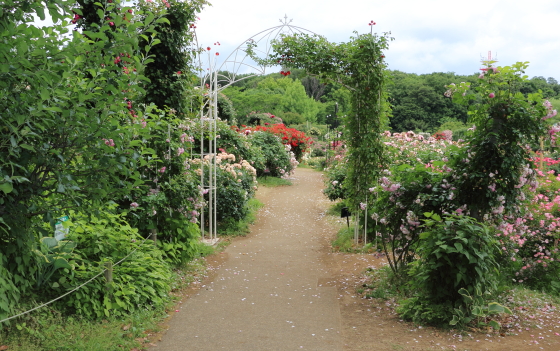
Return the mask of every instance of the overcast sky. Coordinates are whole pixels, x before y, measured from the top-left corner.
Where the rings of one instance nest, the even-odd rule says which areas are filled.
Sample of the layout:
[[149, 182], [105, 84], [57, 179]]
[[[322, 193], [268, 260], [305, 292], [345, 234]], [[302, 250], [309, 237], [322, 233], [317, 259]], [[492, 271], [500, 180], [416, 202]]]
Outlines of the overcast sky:
[[258, 32], [280, 24], [280, 19], [287, 15], [293, 25], [301, 27], [322, 35], [332, 42], [347, 42], [354, 31], [365, 33], [369, 31], [368, 23], [372, 20], [377, 23], [374, 29], [377, 33], [388, 32], [395, 38], [386, 54], [389, 68], [411, 73], [452, 72], [459, 74], [471, 74], [478, 71], [482, 57], [486, 58], [489, 50], [499, 60], [498, 65], [509, 65], [518, 61], [530, 61], [526, 74], [530, 77], [536, 76], [553, 77], [560, 81], [560, 0], [502, 0], [498, 1], [488, 0], [455, 1], [431, 0], [290, 0], [274, 1], [252, 0], [208, 0], [213, 4], [199, 13], [200, 20], [197, 24], [197, 34], [200, 46], [206, 47], [220, 41], [220, 59], [228, 55], [233, 49]]

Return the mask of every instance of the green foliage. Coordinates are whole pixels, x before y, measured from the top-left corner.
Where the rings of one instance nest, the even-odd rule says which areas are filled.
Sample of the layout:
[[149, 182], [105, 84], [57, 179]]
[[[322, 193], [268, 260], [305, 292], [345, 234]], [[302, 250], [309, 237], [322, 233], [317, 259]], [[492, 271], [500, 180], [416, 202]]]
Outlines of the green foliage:
[[420, 257], [419, 263], [415, 270], [415, 278], [423, 290], [427, 292], [430, 299], [438, 302], [446, 300], [456, 301], [460, 298], [459, 289], [463, 288], [473, 295], [477, 289], [488, 294], [496, 289], [494, 276], [497, 272], [496, 256], [499, 252], [496, 240], [490, 228], [481, 223], [477, 223], [474, 219], [466, 216], [448, 215], [442, 219], [438, 215], [430, 213], [424, 213], [429, 219], [425, 221], [426, 231], [420, 234], [420, 244], [417, 252]]
[[379, 181], [379, 185], [370, 189], [371, 193], [368, 202], [368, 212], [371, 216], [367, 220], [368, 235], [371, 240], [379, 236], [389, 264], [396, 274], [401, 274], [407, 265], [415, 259], [419, 235], [423, 230], [419, 224], [424, 212], [442, 213], [455, 211], [462, 205], [456, 203], [451, 177], [446, 173], [451, 170], [447, 165], [448, 159], [458, 153], [459, 146], [448, 141], [426, 138], [422, 135], [411, 132], [395, 134], [391, 136], [387, 131], [384, 138], [387, 157], [392, 161], [390, 167], [384, 170], [384, 174]]
[[[331, 244], [334, 250], [338, 252], [355, 252], [354, 241], [354, 228], [352, 227], [349, 228], [345, 226], [345, 227], [341, 228], [337, 234], [336, 238], [333, 240]], [[340, 213], [337, 214], [340, 216]]]
[[[235, 155], [222, 152], [217, 155], [215, 172], [216, 176], [216, 195], [211, 191], [205, 190], [205, 198], [208, 202], [211, 196], [216, 196], [217, 200], [217, 222], [223, 222], [224, 220], [241, 221], [247, 216], [249, 210], [247, 204], [250, 198], [252, 198], [257, 187], [255, 168], [246, 160], [236, 161]], [[207, 175], [210, 170], [210, 157], [206, 156], [201, 166]], [[208, 219], [208, 211], [204, 217]], [[204, 210], [209, 211], [208, 206]]]
[[248, 138], [255, 147], [260, 150], [263, 156], [262, 164], [255, 162], [254, 166], [257, 171], [257, 176], [267, 176], [280, 177], [291, 172], [294, 169], [290, 162], [290, 155], [286, 150], [279, 137], [271, 133], [260, 131], [256, 131], [249, 134]]
[[148, 236], [152, 230], [157, 230], [160, 247], [165, 253], [166, 259], [175, 264], [191, 259], [197, 255], [196, 246], [199, 236], [199, 232], [197, 227], [199, 211], [203, 204], [203, 199], [200, 190], [200, 178], [190, 163], [190, 149], [193, 145], [193, 130], [195, 125], [193, 121], [178, 119], [173, 111], [161, 111], [152, 105], [147, 108], [145, 116], [145, 122], [151, 133], [149, 138], [143, 141], [144, 145], [149, 147], [159, 157], [149, 165], [140, 168], [143, 178], [143, 184], [132, 189], [129, 194], [120, 200], [119, 204], [126, 209], [130, 209], [126, 215], [130, 224], [138, 229], [142, 236]]
[[20, 300], [21, 294], [20, 290], [16, 285], [13, 275], [6, 267], [8, 263], [6, 259], [6, 256], [0, 253], [0, 319], [4, 319], [10, 317], [14, 311], [15, 308]]
[[[400, 307], [399, 312], [405, 318], [409, 318], [417, 322], [426, 322], [432, 324], [441, 324], [455, 320], [453, 316], [455, 309], [463, 310], [463, 317], [477, 316], [481, 314], [481, 305], [486, 299], [482, 297], [495, 292], [497, 271], [496, 257], [498, 253], [497, 242], [490, 228], [472, 218], [465, 216], [449, 215], [443, 218], [434, 213], [424, 213], [428, 218], [425, 223], [426, 230], [420, 234], [420, 242], [416, 252], [420, 258], [415, 262], [408, 272], [411, 277], [411, 289], [417, 292], [417, 296], [408, 300]], [[473, 306], [473, 301], [466, 301], [465, 293], [472, 295], [481, 296]], [[463, 302], [467, 303], [465, 308], [459, 309]]]
[[321, 104], [312, 98], [308, 97], [301, 82], [287, 77], [283, 78], [278, 78], [270, 75], [263, 78], [258, 82], [254, 88], [250, 89], [233, 86], [224, 90], [224, 94], [232, 101], [233, 105], [237, 112], [237, 124], [253, 125], [260, 124], [251, 119], [251, 113], [260, 112], [269, 112], [283, 119], [287, 118], [286, 123], [290, 124], [294, 123], [313, 122], [317, 120], [317, 115], [321, 110]]
[[288, 186], [293, 184], [290, 180], [282, 178], [265, 176], [262, 176], [257, 179], [259, 186], [269, 187]]
[[[51, 276], [55, 273], [56, 270], [63, 268], [68, 269], [72, 269], [72, 267], [68, 261], [72, 255], [72, 250], [76, 247], [76, 243], [66, 240], [59, 241], [53, 237], [43, 237], [40, 241], [39, 250], [33, 250], [37, 256], [37, 272], [36, 287], [40, 287], [49, 281]], [[54, 287], [58, 286], [58, 283], [54, 282]]]
[[[146, 104], [153, 103], [161, 109], [167, 107], [175, 109], [179, 115], [186, 114], [191, 108], [191, 103], [193, 92], [188, 92], [192, 88], [191, 73], [194, 69], [193, 65], [195, 52], [188, 48], [193, 41], [195, 37], [192, 31], [197, 15], [208, 2], [204, 0], [183, 1], [171, 0], [160, 4], [156, 2], [140, 2], [141, 9], [157, 13], [163, 10], [167, 10], [165, 21], [158, 22], [153, 31], [158, 33], [150, 37], [142, 36], [138, 46], [143, 49], [145, 45], [153, 42], [154, 38], [159, 43], [150, 52], [153, 57], [152, 61], [147, 64], [145, 75], [149, 80], [144, 83], [146, 94], [143, 100]], [[166, 4], [168, 9], [164, 9], [163, 4]]]
[[[354, 236], [355, 234], [353, 225], [349, 227], [345, 226], [339, 230], [335, 239], [331, 243], [334, 250], [338, 252], [359, 253], [369, 253], [377, 251], [377, 247], [371, 242], [365, 245], [357, 245]], [[336, 215], [339, 217], [340, 215], [340, 210]]]
[[449, 324], [452, 325], [464, 326], [474, 320], [478, 320], [477, 326], [490, 326], [496, 330], [500, 329], [501, 325], [496, 321], [491, 320], [487, 322], [488, 317], [494, 314], [506, 313], [511, 314], [511, 310], [508, 308], [495, 302], [486, 303], [483, 295], [479, 289], [475, 289], [474, 293], [469, 293], [466, 289], [462, 288], [458, 291], [462, 296], [464, 305], [455, 309], [453, 317]]
[[424, 297], [419, 296], [413, 297], [401, 301], [399, 306], [396, 310], [400, 317], [406, 320], [410, 320], [419, 324], [427, 324], [437, 326], [444, 326], [449, 325], [450, 320], [452, 320], [454, 311], [453, 304], [449, 301], [438, 303], [430, 303], [424, 301]]
[[[217, 129], [216, 133], [220, 136], [216, 139], [217, 147], [220, 151], [235, 155], [237, 160], [246, 160], [250, 162], [258, 164], [264, 162], [262, 158], [262, 154], [259, 149], [255, 147], [249, 139], [239, 133], [236, 128], [231, 126], [227, 123], [222, 121], [217, 121]], [[198, 152], [200, 143], [198, 139], [199, 135], [195, 135], [194, 151]], [[204, 133], [206, 137], [210, 137], [209, 133], [205, 129]]]
[[[321, 79], [334, 81], [341, 84], [350, 90], [352, 110], [345, 120], [347, 143], [349, 147], [348, 174], [346, 179], [349, 198], [352, 208], [358, 208], [360, 202], [364, 202], [370, 184], [378, 177], [380, 169], [376, 165], [383, 164], [383, 147], [380, 140], [379, 131], [387, 121], [389, 108], [383, 90], [386, 78], [383, 50], [387, 50], [390, 39], [387, 33], [381, 36], [371, 33], [354, 36], [349, 43], [333, 44], [322, 37], [299, 34], [284, 36], [273, 42], [274, 52], [265, 63], [275, 64], [280, 63], [289, 67], [302, 68]], [[248, 47], [248, 53], [252, 55], [252, 48]]]
[[[170, 267], [164, 262], [161, 251], [156, 248], [151, 240], [146, 241], [125, 221], [123, 216], [105, 212], [97, 216], [86, 217], [78, 213], [72, 213], [68, 238], [77, 244], [69, 263], [74, 268], [58, 270], [53, 277], [58, 286], [51, 285], [51, 289], [44, 290], [42, 294], [60, 295], [64, 292], [75, 287], [93, 277], [105, 268], [104, 263], [108, 261], [113, 263], [113, 281], [107, 290], [107, 284], [101, 276], [58, 302], [60, 307], [69, 308], [71, 312], [90, 318], [100, 318], [112, 315], [121, 315], [144, 308], [160, 308], [168, 300]], [[126, 257], [125, 261], [119, 262]]]
[[305, 123], [305, 117], [300, 114], [296, 112], [285, 112], [281, 114], [282, 120], [286, 125], [296, 125]]
[[231, 173], [220, 168], [217, 172], [216, 178], [217, 190], [217, 220], [222, 221], [225, 219], [231, 219], [235, 221], [239, 221], [246, 217], [248, 213], [248, 209], [246, 205], [249, 198], [249, 193], [237, 178], [232, 176]]
[[466, 140], [468, 132], [468, 127], [465, 123], [453, 118], [443, 118], [441, 121], [442, 123], [437, 129], [438, 132], [447, 131], [452, 131], [452, 141]]
[[235, 109], [231, 100], [227, 96], [220, 92], [218, 95], [218, 117], [222, 120], [228, 121], [231, 124], [235, 124], [237, 120], [236, 119], [237, 113]]
[[347, 158], [342, 158], [337, 162], [333, 162], [330, 166], [325, 169], [325, 187], [323, 191], [326, 196], [332, 201], [339, 199], [347, 199], [347, 192], [345, 184], [348, 169]]
[[550, 77], [547, 79], [541, 76], [535, 76], [529, 80], [529, 79], [522, 83], [520, 89], [521, 92], [526, 95], [534, 93], [541, 91], [545, 98], [552, 98], [557, 97], [560, 93], [560, 86], [554, 78]]
[[[30, 291], [37, 268], [31, 263], [32, 253], [36, 240], [33, 230], [39, 230], [41, 220], [52, 223], [69, 208], [80, 207], [83, 211], [96, 210], [111, 197], [119, 199], [143, 182], [137, 168], [153, 161], [153, 153], [140, 142], [150, 132], [140, 124], [141, 112], [131, 113], [127, 103], [140, 97], [143, 91], [140, 87], [152, 42], [145, 46], [144, 54], [138, 53], [138, 37], [152, 32], [154, 24], [162, 18], [145, 13], [146, 19], [142, 21], [121, 19], [128, 9], [116, 2], [93, 3], [92, 18], [97, 18], [97, 23], [81, 31], [69, 31], [68, 26], [72, 15], [65, 1], [51, 1], [47, 7], [57, 26], [38, 28], [30, 23], [34, 12], [44, 18], [44, 4], [40, 2], [26, 2], [24, 6], [10, 2], [1, 4], [0, 24], [2, 41], [7, 44], [0, 47], [0, 108], [3, 112], [0, 121], [0, 234], [0, 251], [3, 265], [10, 274], [2, 275], [6, 279], [10, 276], [14, 284], [7, 284], [10, 296], [16, 292], [10, 286], [17, 286], [17, 295]], [[17, 302], [18, 298], [10, 298], [8, 309]], [[75, 8], [76, 14], [83, 11]]]
[[475, 76], [458, 76], [452, 73], [435, 73], [420, 75], [406, 73], [398, 71], [391, 71], [392, 81], [388, 86], [390, 96], [389, 100], [392, 106], [392, 115], [390, 126], [393, 131], [398, 132], [414, 131], [419, 132], [435, 132], [437, 127], [442, 123], [442, 119], [450, 117], [463, 122], [467, 120], [467, 111], [465, 107], [456, 105], [449, 99], [444, 96], [445, 86], [451, 82], [459, 84], [460, 81], [474, 81]]
[[[221, 235], [232, 236], [244, 236], [250, 233], [250, 225], [254, 224], [256, 220], [256, 212], [265, 205], [256, 198], [252, 198], [247, 201], [246, 207], [247, 211], [245, 217], [237, 221], [231, 218], [227, 218], [221, 222], [218, 226], [218, 231]], [[280, 179], [278, 178], [269, 178], [272, 179]]]
[[8, 346], [9, 350], [18, 351], [63, 350], [101, 350], [114, 351], [118, 350], [140, 348], [146, 332], [157, 330], [157, 321], [164, 316], [165, 312], [161, 309], [157, 310], [141, 310], [126, 316], [105, 318], [101, 322], [75, 316], [70, 317], [62, 315], [57, 311], [47, 310], [42, 311], [37, 317], [29, 317], [21, 320], [16, 324], [1, 331], [0, 337], [2, 344]]

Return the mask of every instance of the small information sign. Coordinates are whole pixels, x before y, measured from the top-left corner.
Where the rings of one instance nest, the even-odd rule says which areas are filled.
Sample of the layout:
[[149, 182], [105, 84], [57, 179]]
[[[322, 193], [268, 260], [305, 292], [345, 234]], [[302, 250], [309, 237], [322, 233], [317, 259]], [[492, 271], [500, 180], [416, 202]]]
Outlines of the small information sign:
[[69, 230], [69, 228], [65, 227], [62, 223], [69, 220], [69, 216], [64, 216], [57, 219], [59, 220], [55, 223], [55, 234], [54, 232], [55, 239], [59, 241], [64, 239], [67, 234], [68, 234]]

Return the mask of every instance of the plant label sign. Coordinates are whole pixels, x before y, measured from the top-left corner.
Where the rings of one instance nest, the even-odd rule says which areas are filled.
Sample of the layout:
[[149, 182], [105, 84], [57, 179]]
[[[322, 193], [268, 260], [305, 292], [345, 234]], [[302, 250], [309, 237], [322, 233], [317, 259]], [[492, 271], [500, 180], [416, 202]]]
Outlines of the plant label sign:
[[67, 234], [68, 234], [69, 230], [70, 229], [65, 227], [62, 223], [70, 219], [67, 215], [62, 217], [58, 218], [58, 220], [55, 224], [55, 234], [54, 232], [55, 239], [59, 241], [64, 239]]

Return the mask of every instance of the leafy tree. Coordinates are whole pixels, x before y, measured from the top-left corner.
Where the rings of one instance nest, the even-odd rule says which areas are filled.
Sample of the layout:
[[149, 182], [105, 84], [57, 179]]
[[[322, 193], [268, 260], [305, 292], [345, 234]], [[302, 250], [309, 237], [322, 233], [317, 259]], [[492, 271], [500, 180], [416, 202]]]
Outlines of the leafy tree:
[[175, 109], [180, 115], [186, 113], [189, 109], [188, 91], [192, 85], [191, 77], [188, 72], [194, 71], [194, 51], [189, 49], [194, 37], [191, 30], [196, 20], [196, 15], [208, 2], [204, 0], [181, 1], [177, 0], [163, 0], [163, 5], [159, 5], [154, 2], [141, 2], [141, 8], [153, 11], [162, 6], [167, 7], [166, 21], [158, 23], [154, 29], [158, 35], [149, 36], [140, 36], [140, 48], [151, 42], [159, 43], [150, 52], [154, 59], [147, 64], [145, 75], [150, 81], [144, 85], [146, 92], [144, 100], [145, 104], [153, 103], [161, 109], [167, 107]]
[[[145, 13], [146, 19], [142, 22], [127, 18], [128, 10], [117, 2], [96, 3], [96, 11], [99, 21], [82, 31], [69, 31], [67, 26], [74, 18], [66, 1], [47, 1], [47, 7], [54, 21], [62, 21], [50, 28], [38, 28], [31, 23], [33, 13], [44, 19], [43, 3], [38, 1], [14, 2], [9, 0], [1, 5], [0, 24], [2, 41], [9, 44], [0, 46], [0, 108], [3, 112], [0, 122], [0, 248], [0, 263], [4, 284], [0, 284], [0, 318], [9, 313], [22, 294], [28, 293], [35, 267], [32, 263], [31, 249], [35, 241], [34, 232], [42, 230], [39, 222], [46, 221], [54, 225], [56, 218], [72, 208], [79, 207], [84, 211], [99, 211], [109, 199], [122, 197], [144, 182], [137, 167], [149, 164], [152, 151], [144, 147], [142, 140], [149, 132], [141, 123], [142, 113], [131, 111], [133, 102], [143, 94], [140, 85], [152, 42], [147, 44], [144, 56], [138, 52], [138, 35], [150, 34], [155, 23], [166, 22], [161, 16]], [[77, 7], [74, 13], [81, 17], [84, 13]]]
[[239, 124], [246, 124], [250, 123], [248, 117], [251, 112], [268, 112], [283, 118], [284, 113], [289, 113], [288, 118], [294, 120], [294, 124], [299, 122], [296, 114], [303, 117], [304, 121], [315, 122], [317, 119], [317, 115], [321, 110], [321, 104], [313, 99], [308, 97], [303, 86], [299, 80], [295, 80], [288, 77], [276, 78], [270, 75], [257, 82], [256, 88], [250, 89], [233, 86], [224, 90], [224, 94], [232, 101], [234, 107], [237, 111]]
[[[544, 105], [541, 92], [534, 93], [524, 96], [521, 91], [527, 81], [523, 73], [528, 66], [528, 62], [519, 62], [511, 66], [501, 67], [493, 67], [494, 61], [488, 61], [480, 77], [480, 83], [473, 93], [469, 93], [470, 83], [450, 84], [448, 94], [458, 103], [469, 105], [470, 113], [469, 123], [474, 123], [476, 130], [468, 140], [469, 144], [461, 155], [457, 157], [454, 167], [458, 176], [457, 185], [457, 196], [459, 203], [465, 204], [474, 218], [480, 221], [486, 216], [495, 215], [501, 216], [505, 214], [519, 211], [518, 202], [521, 187], [529, 182], [532, 174], [532, 165], [528, 163], [530, 149], [526, 147], [527, 143], [534, 142], [546, 133], [546, 126], [543, 120], [552, 116]], [[470, 101], [480, 100], [481, 104], [470, 104]]]
[[390, 101], [393, 107], [390, 125], [393, 130], [397, 132], [412, 130], [433, 132], [441, 124], [440, 120], [446, 117], [454, 118], [460, 121], [466, 121], [467, 116], [466, 112], [466, 108], [454, 104], [444, 96], [445, 89], [445, 85], [450, 82], [469, 81], [465, 76], [456, 76], [451, 73], [435, 73], [424, 75], [409, 74], [397, 71], [392, 71], [393, 83], [389, 87], [390, 97]]
[[311, 76], [307, 76], [302, 79], [301, 78], [301, 82], [304, 87], [306, 92], [309, 97], [314, 99], [317, 101], [319, 101], [325, 90], [326, 84], [321, 83], [318, 78]]
[[548, 80], [542, 76], [536, 76], [528, 80], [527, 80], [521, 85], [520, 90], [523, 94], [527, 95], [532, 93], [536, 93], [540, 90], [543, 96], [548, 98], [552, 98], [558, 95], [559, 91], [556, 84], [550, 84], [555, 82], [549, 78], [549, 82]]

